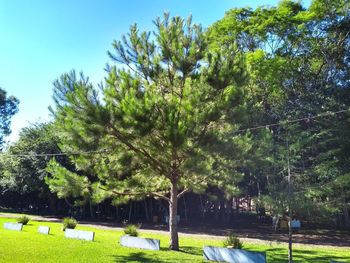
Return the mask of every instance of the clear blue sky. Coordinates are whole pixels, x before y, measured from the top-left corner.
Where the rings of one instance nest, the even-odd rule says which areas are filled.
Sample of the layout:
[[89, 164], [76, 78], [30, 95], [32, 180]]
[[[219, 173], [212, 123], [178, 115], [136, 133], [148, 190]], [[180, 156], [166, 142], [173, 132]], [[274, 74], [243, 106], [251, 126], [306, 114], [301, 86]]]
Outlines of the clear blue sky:
[[[12, 134], [8, 139], [12, 141], [16, 139], [20, 129], [33, 122], [50, 120], [48, 107], [52, 102], [52, 82], [63, 73], [73, 69], [84, 72], [96, 84], [103, 79], [104, 73], [103, 69], [108, 59], [106, 52], [111, 49], [111, 44], [114, 39], [120, 39], [121, 35], [127, 32], [131, 24], [136, 22], [142, 30], [153, 30], [152, 20], [158, 16], [162, 15], [164, 11], [169, 11], [173, 15], [187, 16], [192, 13], [194, 22], [199, 23], [206, 27], [222, 17], [228, 9], [241, 6], [276, 5], [279, 0], [151, 0], [51, 0], [0, 0], [0, 86], [10, 94], [16, 96], [20, 101], [19, 111], [12, 121]], [[309, 4], [310, 0], [304, 0], [304, 4]]]

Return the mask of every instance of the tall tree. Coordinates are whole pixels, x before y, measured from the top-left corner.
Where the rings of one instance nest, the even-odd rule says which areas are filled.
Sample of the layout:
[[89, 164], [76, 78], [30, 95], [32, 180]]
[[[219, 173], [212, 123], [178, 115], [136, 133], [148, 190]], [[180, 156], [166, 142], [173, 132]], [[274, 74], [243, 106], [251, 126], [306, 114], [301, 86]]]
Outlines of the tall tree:
[[10, 129], [11, 118], [18, 110], [18, 103], [19, 103], [18, 99], [13, 96], [7, 96], [7, 95], [6, 91], [0, 88], [0, 149], [1, 151], [4, 143], [4, 137], [10, 134], [11, 130]]
[[[261, 185], [267, 195], [271, 205], [275, 211], [301, 213], [305, 210], [317, 212], [331, 211], [329, 204], [338, 203], [339, 208], [347, 210], [348, 177], [349, 166], [343, 160], [348, 160], [344, 150], [347, 149], [346, 136], [339, 136], [348, 128], [344, 111], [349, 108], [349, 49], [350, 39], [349, 22], [350, 6], [348, 1], [314, 0], [308, 9], [303, 8], [299, 1], [282, 1], [275, 7], [242, 8], [229, 10], [224, 18], [215, 23], [209, 30], [210, 48], [216, 50], [235, 43], [241, 51], [245, 53], [247, 60], [248, 77], [247, 94], [251, 113], [248, 118], [247, 127], [268, 125], [272, 135], [271, 145], [273, 165], [262, 166], [258, 171], [250, 163], [247, 168], [257, 174], [263, 174], [265, 185]], [[288, 125], [279, 125], [278, 123], [302, 118], [302, 120], [293, 122], [292, 128]], [[259, 141], [257, 130], [253, 129], [254, 141]], [[322, 113], [329, 113], [322, 118], [313, 118]], [[343, 194], [341, 198], [335, 191], [340, 189]], [[293, 187], [289, 187], [287, 178], [291, 179]], [[328, 112], [343, 112], [337, 115], [332, 115]], [[293, 255], [290, 250], [290, 262]], [[286, 147], [287, 138], [290, 146]], [[288, 189], [291, 194], [285, 195]], [[290, 174], [286, 173], [290, 167]], [[265, 157], [270, 155], [267, 151]], [[292, 204], [297, 202], [298, 206]]]
[[[39, 204], [41, 200], [46, 200], [53, 197], [43, 179], [49, 174], [45, 170], [49, 160], [53, 157], [49, 154], [59, 154], [58, 139], [54, 134], [51, 124], [39, 123], [41, 124], [34, 124], [28, 127], [23, 128], [20, 132], [18, 140], [10, 145], [0, 157], [1, 174], [0, 175], [0, 187], [1, 193], [12, 192], [24, 199], [33, 206]], [[58, 156], [57, 159], [60, 163], [65, 163], [65, 156]]]
[[[248, 118], [247, 126], [276, 123], [298, 118], [311, 118], [294, 123], [298, 126], [293, 131], [292, 138], [297, 134], [302, 138], [308, 138], [300, 149], [303, 153], [303, 161], [298, 164], [305, 173], [302, 177], [305, 184], [316, 184], [320, 185], [335, 179], [317, 174], [328, 169], [314, 169], [322, 163], [329, 164], [329, 172], [334, 164], [331, 159], [344, 160], [339, 153], [344, 153], [344, 136], [338, 136], [347, 129], [346, 114], [332, 115], [327, 111], [342, 112], [349, 108], [348, 94], [350, 89], [348, 80], [350, 71], [349, 55], [350, 35], [349, 31], [350, 7], [348, 1], [339, 1], [315, 0], [307, 10], [298, 1], [281, 1], [276, 7], [260, 7], [254, 10], [250, 8], [234, 9], [228, 11], [224, 18], [215, 23], [209, 30], [210, 48], [214, 50], [236, 43], [239, 49], [246, 54], [249, 74], [247, 89], [249, 106], [251, 113]], [[286, 135], [284, 129], [278, 129], [279, 125], [272, 125], [270, 129], [273, 133], [273, 141], [282, 143], [280, 149], [285, 148]], [[315, 116], [324, 113], [329, 113], [321, 119], [313, 120]], [[268, 166], [263, 172], [266, 176], [270, 176], [271, 171]], [[347, 167], [338, 163], [338, 167], [344, 167], [343, 174], [347, 173]], [[283, 151], [279, 151], [283, 157]], [[267, 186], [269, 180], [265, 180]]]
[[247, 150], [250, 146], [245, 137], [236, 136], [232, 133], [238, 126], [244, 112], [242, 86], [245, 79], [245, 73], [242, 56], [233, 46], [219, 52], [207, 53], [207, 41], [201, 26], [192, 24], [191, 18], [170, 17], [167, 13], [163, 18], [159, 18], [154, 22], [156, 29], [153, 35], [149, 32], [139, 32], [137, 25], [131, 26], [129, 34], [120, 41], [113, 42], [114, 50], [108, 53], [111, 59], [122, 66], [107, 66], [108, 75], [104, 84], [99, 93], [84, 76], [78, 79], [74, 73], [63, 75], [55, 84], [55, 113], [57, 127], [65, 143], [62, 145], [64, 150], [98, 150], [107, 149], [107, 153], [93, 156], [79, 156], [75, 161], [76, 165], [83, 170], [91, 168], [98, 179], [93, 187], [97, 196], [113, 196], [120, 201], [151, 196], [167, 200], [169, 204], [170, 249], [179, 250], [177, 223], [176, 219], [178, 199], [189, 191], [202, 191], [209, 185], [215, 185], [225, 189], [227, 193], [235, 189], [235, 182], [242, 176], [234, 169], [243, 162], [241, 153]]

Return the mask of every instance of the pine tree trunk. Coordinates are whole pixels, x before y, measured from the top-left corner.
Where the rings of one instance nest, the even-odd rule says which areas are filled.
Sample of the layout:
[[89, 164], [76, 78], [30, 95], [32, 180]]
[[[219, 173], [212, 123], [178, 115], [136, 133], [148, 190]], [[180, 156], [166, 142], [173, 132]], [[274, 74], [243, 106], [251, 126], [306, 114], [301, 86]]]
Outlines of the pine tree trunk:
[[172, 182], [171, 189], [170, 197], [169, 210], [169, 221], [170, 241], [170, 249], [173, 250], [179, 250], [178, 232], [177, 225], [177, 214], [178, 190], [176, 182]]

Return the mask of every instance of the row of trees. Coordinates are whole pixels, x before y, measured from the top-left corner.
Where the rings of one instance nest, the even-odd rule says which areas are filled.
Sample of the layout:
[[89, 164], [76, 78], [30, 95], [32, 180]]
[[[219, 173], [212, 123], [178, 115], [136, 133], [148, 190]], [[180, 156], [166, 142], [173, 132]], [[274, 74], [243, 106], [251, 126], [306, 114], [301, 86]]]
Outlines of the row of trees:
[[[113, 42], [113, 49], [108, 53], [113, 64], [107, 66], [105, 79], [99, 87], [94, 87], [84, 75], [73, 72], [62, 75], [54, 84], [54, 105], [51, 109], [55, 118], [52, 124], [25, 129], [17, 142], [8, 149], [1, 162], [2, 172], [0, 179], [2, 189], [27, 188], [51, 196], [47, 187], [60, 198], [75, 198], [79, 204], [96, 204], [109, 199], [116, 204], [153, 197], [164, 200], [169, 206], [170, 248], [179, 250], [176, 218], [179, 198], [190, 192], [203, 194], [208, 189], [217, 189], [226, 199], [247, 192], [256, 199], [257, 206], [266, 208], [275, 215], [317, 215], [328, 217], [333, 213], [342, 211], [344, 223], [350, 226], [349, 213], [350, 183], [348, 118], [350, 74], [350, 10], [347, 1], [314, 0], [308, 9], [303, 8], [299, 2], [283, 1], [276, 7], [243, 8], [229, 10], [224, 17], [204, 31], [200, 25], [192, 24], [191, 18], [170, 17], [168, 13], [154, 21], [155, 32], [140, 32], [136, 25], [131, 26], [130, 32], [119, 41]], [[43, 142], [38, 151], [27, 143], [32, 140]], [[45, 156], [20, 156], [29, 152], [45, 153]], [[67, 153], [50, 158], [50, 153]]]

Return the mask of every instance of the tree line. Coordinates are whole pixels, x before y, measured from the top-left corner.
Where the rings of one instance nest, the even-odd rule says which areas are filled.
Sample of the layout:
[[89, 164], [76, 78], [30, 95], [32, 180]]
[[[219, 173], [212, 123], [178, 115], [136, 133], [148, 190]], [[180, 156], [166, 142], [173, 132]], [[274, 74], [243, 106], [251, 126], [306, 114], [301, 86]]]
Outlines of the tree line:
[[178, 251], [177, 216], [184, 207], [180, 202], [186, 196], [203, 196], [209, 200], [222, 199], [224, 210], [232, 205], [225, 206], [226, 200], [246, 195], [254, 199], [256, 208], [277, 216], [288, 214], [290, 218], [296, 216], [328, 221], [335, 216], [349, 228], [350, 176], [349, 155], [350, 15], [349, 2], [337, 0], [314, 0], [307, 9], [295, 1], [281, 1], [276, 7], [236, 8], [227, 11], [224, 17], [206, 29], [192, 22], [192, 18], [171, 17], [168, 13], [154, 20], [154, 32], [141, 32], [136, 25], [132, 25], [129, 32], [118, 41], [114, 41], [109, 52], [110, 63], [106, 68], [106, 77], [96, 88], [84, 74], [73, 71], [63, 74], [54, 83], [52, 112], [54, 116], [52, 123], [36, 125], [23, 129], [18, 140], [2, 153], [0, 163], [0, 193], [8, 198], [13, 195], [29, 196], [46, 206], [51, 202], [61, 202], [62, 207], [88, 207], [91, 211], [100, 203], [121, 207], [131, 201], [145, 202], [145, 214], [149, 200], [158, 200], [169, 213], [170, 248]]

